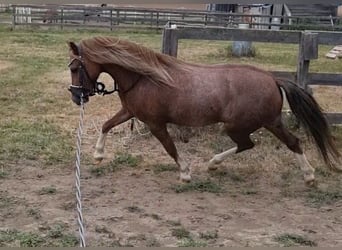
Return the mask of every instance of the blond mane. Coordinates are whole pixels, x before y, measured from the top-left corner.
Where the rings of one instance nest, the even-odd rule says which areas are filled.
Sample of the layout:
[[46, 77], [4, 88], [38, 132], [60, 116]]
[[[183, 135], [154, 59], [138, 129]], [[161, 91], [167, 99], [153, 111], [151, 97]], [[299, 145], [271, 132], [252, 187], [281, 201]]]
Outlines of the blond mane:
[[81, 41], [80, 45], [82, 49], [83, 56], [91, 61], [100, 64], [115, 64], [134, 72], [147, 76], [153, 82], [159, 85], [173, 86], [173, 78], [169, 73], [168, 69], [176, 69], [181, 70], [186, 68], [183, 62], [173, 57], [159, 53], [140, 45], [124, 40], [112, 37], [93, 37], [95, 38], [85, 39]]

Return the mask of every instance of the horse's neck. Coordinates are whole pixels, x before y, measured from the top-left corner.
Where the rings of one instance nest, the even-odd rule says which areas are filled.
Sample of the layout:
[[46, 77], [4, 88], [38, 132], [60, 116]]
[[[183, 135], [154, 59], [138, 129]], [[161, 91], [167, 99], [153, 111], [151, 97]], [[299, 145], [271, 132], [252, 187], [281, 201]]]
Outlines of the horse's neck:
[[136, 85], [137, 80], [141, 77], [138, 73], [125, 69], [120, 66], [114, 65], [108, 65], [105, 69], [105, 73], [108, 73], [114, 80], [118, 87], [120, 92], [125, 92], [132, 88], [135, 83]]

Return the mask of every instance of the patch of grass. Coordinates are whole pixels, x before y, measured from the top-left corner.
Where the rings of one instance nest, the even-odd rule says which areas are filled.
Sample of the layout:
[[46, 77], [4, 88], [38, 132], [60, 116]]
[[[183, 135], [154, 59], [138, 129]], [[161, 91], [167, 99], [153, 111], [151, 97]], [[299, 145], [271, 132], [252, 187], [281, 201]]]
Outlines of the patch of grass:
[[224, 136], [220, 136], [215, 139], [216, 140], [210, 141], [210, 142], [208, 146], [212, 149], [214, 154], [217, 154], [222, 152], [226, 150], [227, 150], [229, 144], [227, 142], [227, 138]]
[[168, 220], [166, 221], [167, 223], [168, 224], [172, 226], [181, 226], [181, 222], [178, 220]]
[[116, 167], [120, 166], [127, 167], [125, 166], [130, 167], [134, 168], [134, 167], [138, 166], [139, 163], [141, 159], [140, 158], [127, 153], [118, 153], [114, 159], [111, 163], [114, 168], [114, 166]]
[[78, 239], [74, 235], [67, 232], [65, 227], [61, 224], [56, 224], [49, 229], [47, 233], [39, 234], [32, 232], [22, 232], [15, 229], [0, 230], [0, 247], [75, 247], [78, 243]]
[[223, 180], [223, 179], [227, 179], [234, 182], [245, 182], [245, 178], [237, 171], [233, 169], [226, 170], [222, 170], [218, 169], [219, 170], [211, 171], [210, 174], [213, 177], [219, 178], [220, 182], [224, 181]]
[[175, 192], [178, 193], [195, 191], [200, 192], [218, 193], [222, 193], [223, 191], [222, 187], [216, 183], [208, 179], [206, 180], [195, 180], [189, 183], [181, 184], [177, 185], [172, 187]]
[[195, 240], [191, 238], [186, 238], [182, 239], [178, 244], [178, 247], [207, 247], [207, 243], [199, 240]]
[[69, 233], [70, 234], [63, 234], [57, 242], [56, 246], [59, 247], [76, 247], [79, 243], [79, 242], [78, 238], [74, 235]]
[[202, 231], [199, 235], [199, 236], [201, 239], [210, 240], [216, 239], [218, 238], [218, 234], [217, 230], [213, 231], [209, 231], [202, 233]]
[[126, 207], [127, 210], [132, 213], [142, 213], [144, 210], [143, 209], [133, 205], [133, 206]]
[[95, 228], [95, 232], [104, 234], [108, 234], [112, 232], [105, 226], [103, 225], [96, 225]]
[[337, 148], [342, 149], [342, 126], [332, 126], [331, 131], [332, 135], [336, 138], [335, 139], [334, 141], [337, 147]]
[[14, 197], [9, 196], [8, 192], [6, 191], [0, 191], [0, 209], [5, 208], [3, 209], [8, 209], [12, 207], [17, 204], [18, 200]]
[[3, 179], [7, 177], [8, 175], [8, 173], [2, 170], [0, 170], [0, 179]]
[[40, 189], [38, 193], [41, 195], [53, 195], [57, 193], [57, 191], [56, 187], [50, 186], [48, 187], [43, 187], [41, 190]]
[[317, 207], [324, 205], [330, 205], [336, 202], [341, 201], [342, 201], [342, 191], [340, 190], [325, 190], [317, 189], [313, 189], [308, 191], [306, 195], [306, 202], [312, 206]]
[[56, 224], [52, 226], [51, 227], [48, 232], [47, 236], [51, 238], [59, 238], [63, 236], [63, 231], [65, 231], [65, 229], [64, 225], [60, 224]]
[[106, 169], [108, 169], [108, 168], [100, 166], [98, 167], [92, 167], [90, 170], [90, 172], [91, 174], [96, 176], [97, 177], [104, 176], [106, 173]]
[[153, 172], [156, 174], [158, 174], [162, 172], [174, 172], [178, 171], [178, 167], [174, 164], [157, 164], [153, 166]]
[[46, 242], [46, 240], [42, 237], [35, 233], [27, 232], [20, 232], [16, 230], [1, 230], [0, 233], [0, 246], [3, 247], [7, 246], [26, 247], [38, 247], [43, 246]]
[[308, 239], [304, 236], [293, 234], [286, 233], [275, 237], [274, 236], [274, 240], [281, 244], [281, 245], [286, 247], [297, 246], [310, 246], [312, 247], [317, 246], [317, 243]]
[[28, 216], [32, 217], [37, 220], [41, 218], [40, 210], [37, 208], [29, 208], [27, 212]]
[[44, 120], [37, 122], [30, 122], [22, 120], [14, 120], [0, 123], [0, 160], [8, 161], [25, 160], [40, 160], [49, 165], [60, 163], [70, 162], [72, 150], [71, 143], [66, 137], [60, 129], [50, 122]]
[[46, 238], [46, 244], [44, 245], [51, 247], [76, 247], [79, 242], [78, 238], [73, 234], [67, 231], [67, 226], [65, 223], [61, 222], [59, 223], [53, 224], [53, 225], [49, 227], [48, 231], [44, 234], [45, 240]]
[[160, 243], [156, 238], [152, 237], [153, 238], [148, 238], [146, 241], [146, 247], [161, 247], [161, 244]]
[[288, 186], [292, 184], [298, 176], [301, 176], [302, 174], [299, 168], [293, 165], [290, 165], [288, 168], [288, 169], [281, 173], [282, 186]]
[[190, 236], [190, 232], [183, 227], [178, 227], [180, 228], [174, 228], [170, 231], [172, 231], [172, 236], [176, 237], [178, 239], [189, 238]]
[[316, 167], [315, 170], [315, 174], [323, 177], [331, 177], [333, 174], [333, 172], [326, 167], [324, 166], [320, 167]]
[[[207, 242], [193, 238], [190, 232], [182, 226], [181, 227], [173, 228], [172, 231], [172, 235], [181, 241], [178, 244], [179, 247], [205, 247], [207, 246]], [[201, 238], [199, 239], [209, 240], [213, 240], [218, 238], [218, 236], [217, 231], [209, 232], [209, 231], [205, 233], [200, 233], [199, 237]]]

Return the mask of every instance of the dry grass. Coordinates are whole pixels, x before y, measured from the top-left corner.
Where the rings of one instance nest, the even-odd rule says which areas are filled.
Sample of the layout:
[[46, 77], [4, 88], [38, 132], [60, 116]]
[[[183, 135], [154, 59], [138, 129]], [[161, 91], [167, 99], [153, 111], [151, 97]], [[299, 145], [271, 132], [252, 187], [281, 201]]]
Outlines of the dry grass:
[[0, 60], [0, 71], [4, 70], [13, 66], [13, 64], [9, 62]]
[[314, 96], [325, 112], [342, 112], [342, 88], [339, 86], [314, 86], [312, 87], [314, 95]]

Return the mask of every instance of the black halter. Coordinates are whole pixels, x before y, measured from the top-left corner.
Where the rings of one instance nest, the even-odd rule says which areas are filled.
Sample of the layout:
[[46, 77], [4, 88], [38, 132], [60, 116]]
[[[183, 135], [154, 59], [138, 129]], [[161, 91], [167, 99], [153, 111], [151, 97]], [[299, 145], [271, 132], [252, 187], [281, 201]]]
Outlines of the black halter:
[[[116, 83], [114, 81], [114, 89], [110, 91], [109, 91], [105, 89], [105, 85], [101, 82], [97, 82], [96, 80], [91, 79], [89, 74], [86, 68], [82, 57], [81, 49], [78, 45], [78, 56], [73, 59], [68, 65], [68, 67], [76, 60], [80, 61], [79, 72], [79, 85], [75, 85], [71, 84], [68, 89], [71, 93], [79, 97], [79, 98], [83, 98], [97, 94], [102, 95], [106, 95], [114, 93], [116, 91], [118, 91], [118, 87]], [[88, 82], [92, 86], [91, 88], [87, 88], [87, 84], [86, 86], [87, 80]]]

